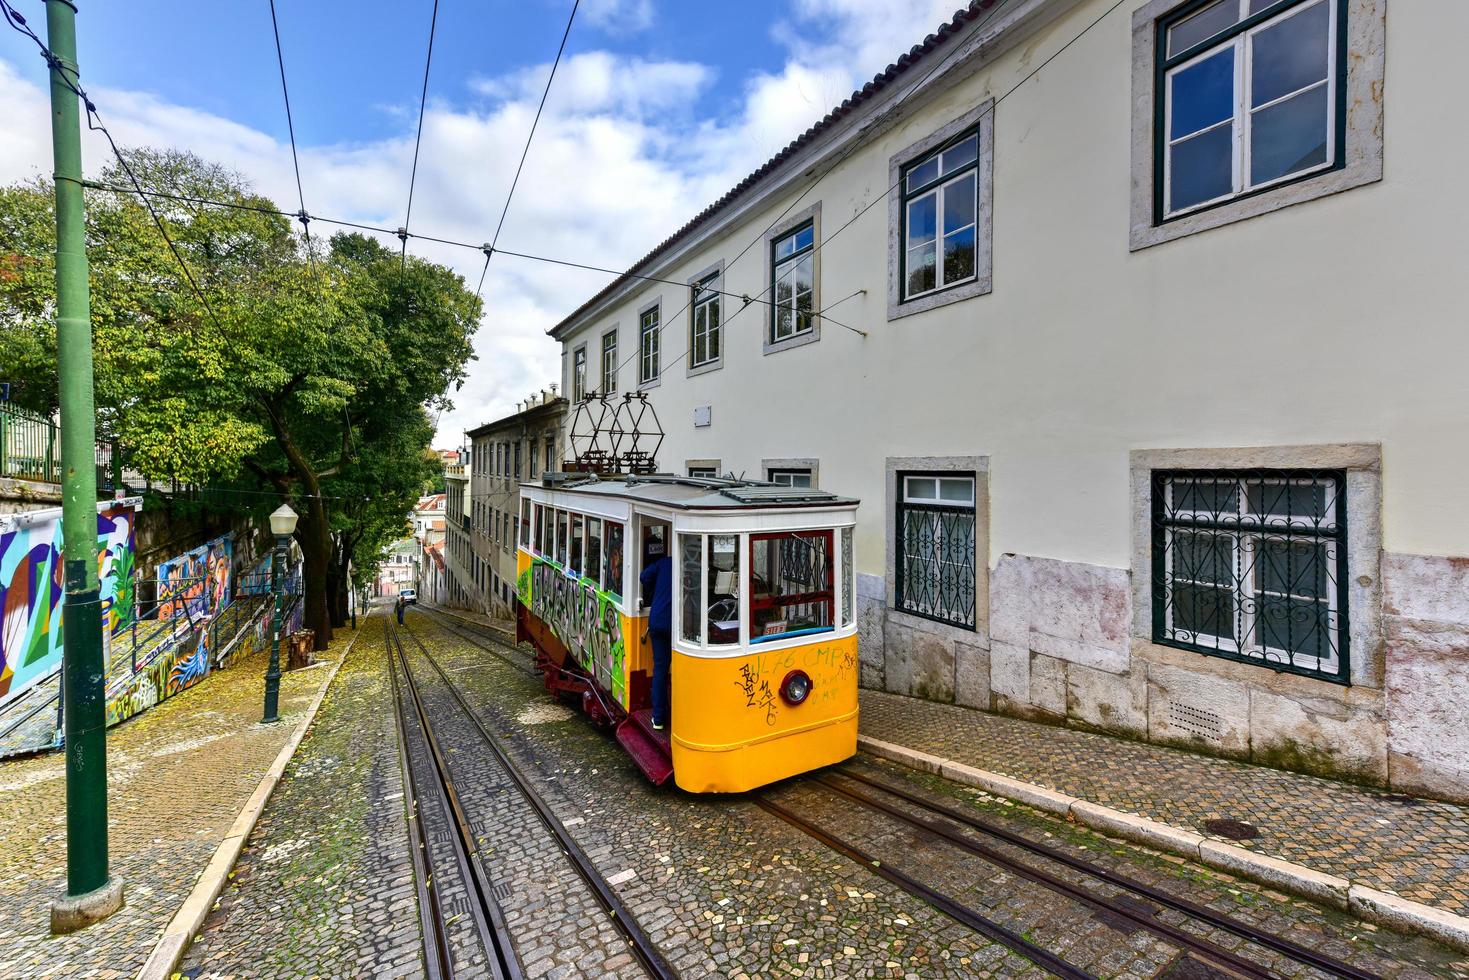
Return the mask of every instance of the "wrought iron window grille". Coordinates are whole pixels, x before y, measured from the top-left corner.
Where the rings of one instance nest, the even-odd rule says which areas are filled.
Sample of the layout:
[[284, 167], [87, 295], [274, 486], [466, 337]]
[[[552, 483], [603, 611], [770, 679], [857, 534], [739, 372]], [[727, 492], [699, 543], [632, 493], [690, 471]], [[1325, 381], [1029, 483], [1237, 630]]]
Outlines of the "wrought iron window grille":
[[962, 628], [974, 629], [976, 624], [976, 578], [975, 567], [976, 511], [973, 503], [961, 504], [938, 501], [930, 503], [908, 500], [903, 490], [907, 476], [954, 477], [953, 473], [931, 474], [899, 473], [897, 485], [899, 489], [896, 518], [896, 567], [895, 604], [898, 611]]
[[1349, 683], [1347, 528], [1345, 473], [1340, 470], [1155, 470], [1151, 489], [1153, 608], [1152, 637], [1158, 644], [1344, 684]]

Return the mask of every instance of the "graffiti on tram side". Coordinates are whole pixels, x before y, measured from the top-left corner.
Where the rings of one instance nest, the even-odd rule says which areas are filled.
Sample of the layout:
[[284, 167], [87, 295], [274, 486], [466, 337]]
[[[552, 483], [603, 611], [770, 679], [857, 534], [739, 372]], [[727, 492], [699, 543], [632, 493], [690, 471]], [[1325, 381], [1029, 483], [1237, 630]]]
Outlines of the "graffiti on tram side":
[[788, 672], [799, 667], [814, 680], [808, 702], [817, 704], [836, 700], [850, 690], [858, 664], [855, 645], [849, 641], [838, 645], [805, 646], [760, 653], [740, 665], [735, 683], [745, 708], [762, 715], [767, 726], [776, 725], [781, 703], [774, 695], [774, 687], [782, 682]]
[[555, 565], [537, 559], [518, 576], [517, 591], [520, 600], [570, 650], [580, 665], [621, 704], [627, 705], [625, 655], [621, 615], [613, 599], [589, 579], [577, 579], [567, 575]]

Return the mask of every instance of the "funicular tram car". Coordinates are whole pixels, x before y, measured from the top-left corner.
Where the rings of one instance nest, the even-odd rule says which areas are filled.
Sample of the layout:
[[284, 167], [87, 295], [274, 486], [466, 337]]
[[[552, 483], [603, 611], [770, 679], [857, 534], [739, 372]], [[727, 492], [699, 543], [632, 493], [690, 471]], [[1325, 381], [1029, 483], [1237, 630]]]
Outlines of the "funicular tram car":
[[[651, 780], [695, 792], [740, 792], [846, 759], [855, 753], [858, 724], [858, 663], [853, 566], [856, 501], [819, 490], [737, 480], [639, 476], [521, 486], [521, 525], [517, 570], [517, 637], [533, 644], [548, 690], [577, 697], [595, 721], [615, 726], [617, 738]], [[658, 732], [651, 725], [652, 648], [647, 635], [648, 613], [639, 585], [642, 569], [667, 553], [673, 560], [674, 578], [670, 725]]]

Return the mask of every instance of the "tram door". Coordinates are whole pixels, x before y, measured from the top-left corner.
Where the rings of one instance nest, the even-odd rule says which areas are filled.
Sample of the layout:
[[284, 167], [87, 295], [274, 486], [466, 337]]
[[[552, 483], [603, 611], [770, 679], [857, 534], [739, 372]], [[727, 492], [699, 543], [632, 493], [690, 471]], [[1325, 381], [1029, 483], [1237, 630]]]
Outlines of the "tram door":
[[[640, 554], [641, 558], [637, 571], [639, 575], [655, 561], [671, 554], [671, 524], [644, 516], [641, 519], [641, 543]], [[644, 596], [645, 602], [651, 602], [651, 596]]]

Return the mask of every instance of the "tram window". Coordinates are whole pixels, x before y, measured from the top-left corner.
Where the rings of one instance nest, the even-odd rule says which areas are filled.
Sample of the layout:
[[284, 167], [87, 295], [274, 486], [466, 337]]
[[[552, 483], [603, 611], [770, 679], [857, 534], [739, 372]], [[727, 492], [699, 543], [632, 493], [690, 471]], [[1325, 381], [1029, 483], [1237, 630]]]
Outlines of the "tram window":
[[558, 563], [566, 568], [567, 559], [568, 513], [559, 509], [556, 513], [556, 537], [555, 558]]
[[572, 513], [570, 520], [570, 559], [568, 569], [572, 574], [578, 576], [582, 573], [583, 543], [584, 520], [582, 514]]
[[528, 500], [523, 500], [521, 504], [521, 517], [519, 523], [519, 530], [520, 544], [526, 548], [530, 548], [531, 520], [532, 503]]
[[807, 531], [752, 536], [750, 570], [751, 642], [761, 642], [786, 636], [831, 629], [833, 625], [833, 606], [832, 531]]
[[842, 591], [842, 624], [849, 627], [855, 620], [855, 580], [854, 557], [854, 533], [852, 528], [842, 528], [841, 535], [842, 550], [841, 557]]
[[592, 517], [586, 518], [585, 558], [584, 573], [586, 577], [591, 579], [600, 587], [602, 531], [600, 519]]
[[621, 522], [607, 521], [605, 527], [605, 548], [606, 566], [603, 580], [606, 591], [612, 594], [615, 599], [620, 601], [623, 589], [624, 541], [624, 526]]
[[542, 505], [537, 508], [540, 512], [538, 519], [538, 550], [542, 556], [549, 559], [553, 555], [552, 542], [554, 512], [552, 508]]
[[740, 640], [740, 609], [738, 589], [739, 575], [739, 537], [735, 535], [712, 535], [709, 539], [709, 570], [707, 578], [707, 642], [711, 645], [737, 644]]
[[528, 547], [532, 550], [537, 552], [541, 550], [544, 520], [544, 507], [539, 504], [532, 504], [533, 520], [532, 542]]
[[699, 610], [702, 601], [703, 535], [680, 535], [680, 581], [682, 597], [680, 608], [680, 635], [685, 642], [700, 643], [701, 625]]

